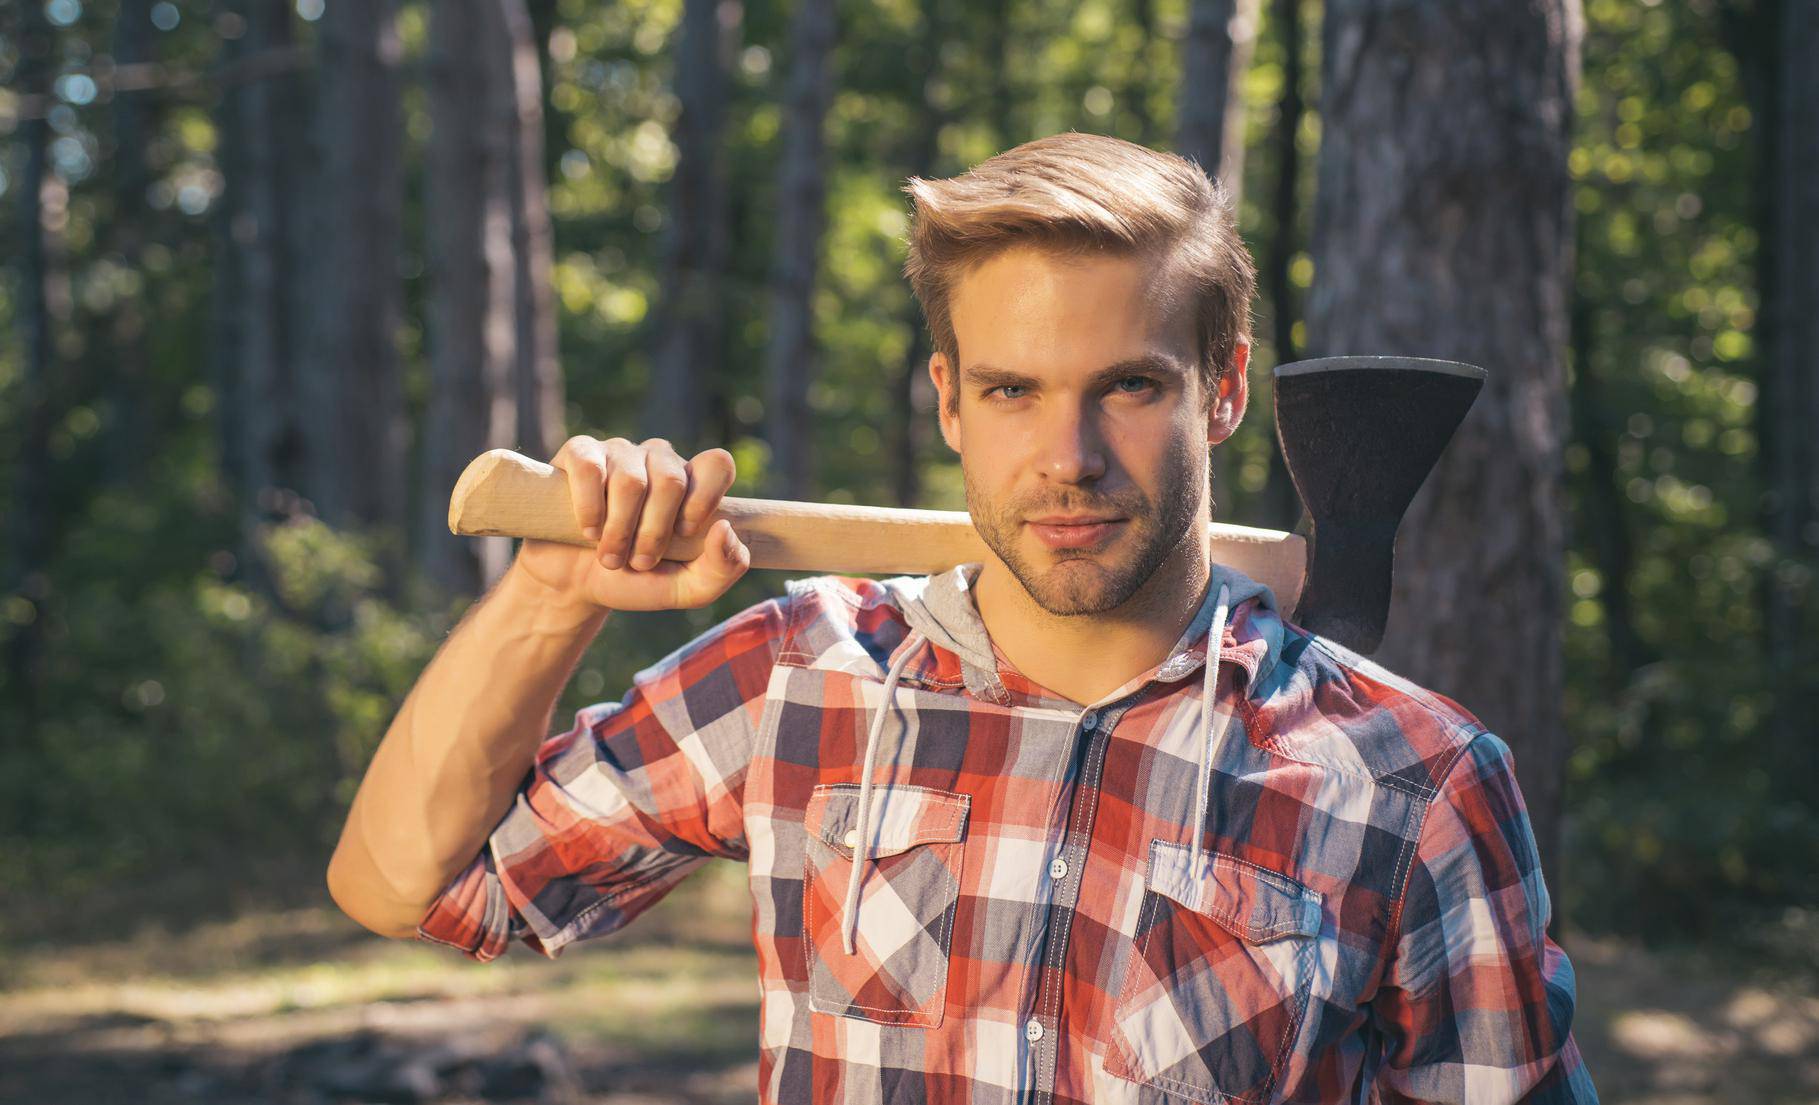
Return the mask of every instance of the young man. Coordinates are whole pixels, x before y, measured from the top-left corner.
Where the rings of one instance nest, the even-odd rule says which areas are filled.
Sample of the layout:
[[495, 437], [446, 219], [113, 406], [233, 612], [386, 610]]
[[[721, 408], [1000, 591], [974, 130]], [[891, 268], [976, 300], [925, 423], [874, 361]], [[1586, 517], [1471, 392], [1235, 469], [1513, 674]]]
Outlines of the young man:
[[485, 962], [518, 939], [547, 956], [625, 925], [712, 856], [748, 863], [761, 982], [759, 1094], [763, 1102], [1591, 1102], [1597, 1099], [1572, 1035], [1573, 967], [1545, 933], [1551, 906], [1506, 744], [1458, 704], [1284, 620], [1272, 591], [1209, 558], [1208, 454], [1244, 416], [1253, 267], [1223, 195], [1195, 164], [1109, 138], [1067, 133], [1019, 146], [950, 181], [911, 180], [915, 211], [907, 271], [933, 329], [941, 430], [963, 464], [968, 508], [993, 557], [930, 577], [799, 579], [638, 674], [623, 699], [582, 709], [570, 731], [543, 739], [557, 693], [609, 610], [701, 606], [724, 593], [749, 561], [723, 521], [696, 562], [648, 567], [672, 534], [697, 529], [731, 485], [731, 456], [711, 449], [685, 464], [664, 442], [570, 440], [557, 457], [598, 550], [527, 541], [502, 581], [456, 630], [402, 707], [364, 780], [328, 876], [343, 909], [379, 933], [444, 943]]

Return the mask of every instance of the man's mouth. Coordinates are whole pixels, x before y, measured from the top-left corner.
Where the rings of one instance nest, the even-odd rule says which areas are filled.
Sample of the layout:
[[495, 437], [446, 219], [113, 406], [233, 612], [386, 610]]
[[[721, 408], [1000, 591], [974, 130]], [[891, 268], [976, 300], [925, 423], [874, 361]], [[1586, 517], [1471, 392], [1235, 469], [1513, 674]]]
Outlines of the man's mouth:
[[1039, 539], [1051, 549], [1093, 548], [1106, 541], [1126, 519], [1118, 518], [1089, 518], [1079, 521], [1069, 521], [1060, 523], [1032, 520], [1028, 523]]

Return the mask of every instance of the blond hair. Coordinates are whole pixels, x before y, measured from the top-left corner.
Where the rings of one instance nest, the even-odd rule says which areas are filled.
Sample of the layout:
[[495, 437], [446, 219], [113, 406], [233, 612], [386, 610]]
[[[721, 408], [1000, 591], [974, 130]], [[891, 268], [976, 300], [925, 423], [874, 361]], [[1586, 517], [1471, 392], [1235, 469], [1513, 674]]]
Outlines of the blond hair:
[[[905, 272], [929, 325], [934, 346], [958, 370], [959, 353], [950, 310], [950, 295], [963, 274], [1013, 245], [1028, 244], [1068, 257], [1098, 250], [1126, 256], [1155, 256], [1187, 279], [1196, 317], [1198, 367], [1204, 402], [1209, 404], [1239, 342], [1250, 342], [1250, 308], [1256, 285], [1255, 264], [1238, 231], [1228, 194], [1193, 161], [1112, 137], [1069, 131], [1030, 141], [982, 162], [958, 177], [935, 180], [911, 177], [904, 189], [914, 201]], [[950, 403], [957, 402], [958, 388], [949, 388]]]

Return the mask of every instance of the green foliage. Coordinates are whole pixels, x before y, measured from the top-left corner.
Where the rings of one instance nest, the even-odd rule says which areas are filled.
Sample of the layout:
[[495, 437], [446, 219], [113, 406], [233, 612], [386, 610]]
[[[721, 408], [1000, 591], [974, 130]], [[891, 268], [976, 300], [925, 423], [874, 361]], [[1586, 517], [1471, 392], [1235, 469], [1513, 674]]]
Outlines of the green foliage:
[[[174, 865], [284, 851], [326, 855], [364, 766], [407, 690], [469, 601], [388, 574], [401, 534], [340, 534], [306, 518], [264, 530], [245, 548], [218, 446], [214, 289], [221, 176], [213, 89], [203, 78], [156, 95], [144, 196], [118, 194], [109, 98], [55, 105], [56, 170], [70, 192], [61, 220], [48, 498], [56, 504], [45, 571], [0, 590], [0, 649], [32, 626], [46, 642], [35, 721], [18, 686], [0, 690], [0, 895], [76, 891]], [[1811, 587], [1816, 565], [1780, 561], [1761, 528], [1758, 125], [1728, 27], [1750, 7], [1718, 1], [1590, 0], [1572, 168], [1578, 217], [1571, 424], [1565, 459], [1572, 514], [1565, 641], [1570, 760], [1563, 912], [1581, 926], [1666, 936], [1717, 932], [1754, 909], [1816, 903], [1811, 868], [1819, 827], [1806, 778], [1763, 735], [1780, 673], [1764, 651], [1760, 593], [1771, 574]], [[842, 0], [835, 101], [827, 126], [827, 228], [815, 308], [819, 353], [811, 403], [828, 500], [892, 501], [894, 382], [913, 349], [919, 318], [901, 275], [907, 175], [949, 175], [1024, 139], [1071, 127], [1169, 145], [1186, 0], [1094, 0], [1074, 5]], [[681, 0], [556, 0], [545, 54], [555, 289], [571, 432], [634, 437], [649, 370], [678, 117], [671, 51]], [[759, 439], [790, 4], [745, 0], [733, 50], [724, 138], [732, 221], [724, 294], [729, 337], [715, 386], [714, 437], [738, 458], [740, 495], [760, 486], [769, 451]], [[1319, 117], [1310, 109], [1298, 131], [1298, 212], [1278, 226], [1272, 132], [1289, 60], [1270, 0], [1245, 86], [1248, 149], [1239, 226], [1260, 261], [1291, 233], [1291, 286], [1305, 294]], [[711, 610], [618, 616], [581, 662], [551, 723], [565, 728], [579, 707], [622, 694], [635, 672], [721, 618], [782, 589], [778, 576], [756, 572]], [[1261, 381], [1295, 351], [1274, 349], [1275, 302], [1257, 303], [1251, 415], [1225, 449], [1232, 467], [1221, 511], [1272, 525], [1259, 498], [1274, 444]], [[413, 404], [424, 395], [424, 97], [416, 86], [405, 98], [407, 316], [399, 338]], [[0, 287], [0, 512], [15, 510], [25, 417], [17, 276]], [[227, 23], [181, 4], [182, 20], [155, 40], [161, 66], [201, 77], [221, 61]], [[922, 408], [921, 506], [962, 506], [959, 468]], [[90, 4], [93, 16], [56, 31], [56, 66], [80, 71], [110, 50], [112, 5]], [[143, 379], [119, 375], [111, 321], [129, 303], [151, 318]], [[1304, 101], [1318, 105], [1319, 3], [1301, 0]], [[409, 0], [402, 29], [406, 65], [421, 75], [429, 6]], [[111, 458], [126, 411], [147, 411], [146, 456]], [[0, 148], [0, 182], [20, 179], [23, 151], [10, 139]], [[0, 138], [10, 138], [19, 93], [0, 80]], [[0, 220], [0, 258], [21, 257], [19, 226]], [[136, 270], [118, 244], [127, 226], [144, 242]], [[0, 37], [0, 79], [19, 65], [16, 42]], [[1810, 651], [1789, 666], [1810, 685], [1819, 663]], [[933, 161], [914, 160], [933, 126]]]
[[[1588, 927], [1694, 938], [1723, 931], [1745, 914], [1813, 902], [1812, 861], [1819, 832], [1809, 781], [1765, 735], [1772, 699], [1799, 691], [1764, 653], [1760, 589], [1773, 571], [1810, 577], [1814, 566], [1781, 562], [1758, 526], [1763, 487], [1757, 441], [1759, 261], [1756, 197], [1763, 135], [1753, 126], [1746, 76], [1724, 22], [1746, 12], [1708, 0], [1678, 5], [1592, 0], [1578, 110], [1579, 134], [1570, 160], [1578, 215], [1572, 440], [1566, 452], [1573, 528], [1567, 646], [1567, 712], [1576, 748], [1569, 762], [1567, 914]], [[1791, 658], [1792, 679], [1810, 689], [1819, 672], [1819, 603], [1807, 602], [1806, 656]]]

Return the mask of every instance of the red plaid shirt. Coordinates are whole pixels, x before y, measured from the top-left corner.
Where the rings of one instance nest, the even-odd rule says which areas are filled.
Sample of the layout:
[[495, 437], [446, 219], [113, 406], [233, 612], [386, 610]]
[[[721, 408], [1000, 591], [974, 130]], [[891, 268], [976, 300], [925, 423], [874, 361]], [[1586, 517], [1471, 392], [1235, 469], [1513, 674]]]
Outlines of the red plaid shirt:
[[[1596, 1102], [1570, 1029], [1576, 996], [1572, 964], [1545, 933], [1551, 905], [1507, 745], [1457, 704], [1279, 617], [1272, 592], [1219, 564], [1203, 606], [1168, 658], [1088, 709], [1029, 681], [991, 645], [968, 592], [977, 564], [932, 577], [807, 579], [727, 620], [638, 674], [622, 701], [591, 706], [541, 748], [512, 810], [423, 918], [418, 935], [486, 962], [518, 940], [547, 956], [627, 924], [712, 856], [748, 864], [761, 988], [758, 1097], [762, 1103], [898, 1102]], [[1217, 659], [1214, 715], [1204, 715], [1206, 647], [1222, 582], [1231, 603]], [[870, 829], [862, 882], [847, 908], [859, 827]], [[868, 750], [872, 784], [859, 810]]]

